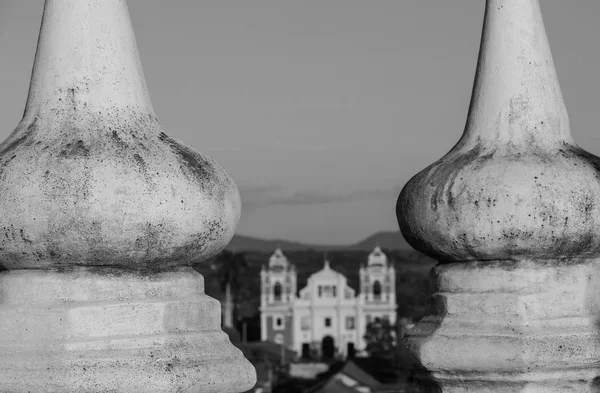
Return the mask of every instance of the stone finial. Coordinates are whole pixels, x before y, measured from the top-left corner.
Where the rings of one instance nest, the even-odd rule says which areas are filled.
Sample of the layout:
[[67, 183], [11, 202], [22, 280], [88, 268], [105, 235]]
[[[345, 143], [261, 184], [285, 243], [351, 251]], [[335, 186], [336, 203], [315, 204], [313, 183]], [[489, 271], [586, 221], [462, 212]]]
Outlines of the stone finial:
[[412, 246], [440, 261], [433, 274], [436, 291], [431, 300], [429, 314], [408, 332], [405, 341], [417, 362], [417, 379], [432, 392], [457, 393], [471, 392], [510, 393], [597, 392], [600, 373], [597, 367], [600, 337], [598, 326], [600, 286], [600, 159], [578, 147], [571, 138], [568, 120], [545, 32], [538, 0], [487, 0], [479, 59], [467, 123], [462, 137], [449, 153], [411, 179], [402, 191], [397, 204], [397, 216], [403, 235]]
[[397, 215], [403, 235], [413, 247], [442, 261], [452, 261], [541, 258], [563, 258], [600, 255], [600, 192], [600, 160], [577, 146], [571, 137], [568, 117], [562, 97], [537, 0], [489, 0], [487, 4], [477, 72], [466, 126], [462, 137], [449, 153], [411, 179], [402, 191], [397, 204]]
[[45, 6], [43, 20], [24, 117], [13, 133], [0, 146], [0, 226], [4, 232], [0, 239], [0, 258], [6, 268], [37, 268], [76, 265], [80, 266], [163, 267], [179, 265], [192, 258], [207, 258], [223, 248], [232, 237], [240, 215], [240, 198], [235, 184], [218, 164], [167, 135], [155, 116], [146, 87], [126, 4], [123, 0], [47, 0]]
[[167, 135], [155, 116], [148, 94], [125, 0], [46, 0], [26, 108], [19, 126], [0, 147], [0, 263], [9, 270], [0, 274], [0, 390], [15, 392], [238, 392], [251, 388], [256, 378], [253, 368], [220, 329], [220, 307], [217, 301], [204, 295], [203, 278], [190, 267], [191, 262], [207, 258], [222, 249], [232, 237], [240, 215], [240, 200], [237, 188], [225, 171], [214, 161]]

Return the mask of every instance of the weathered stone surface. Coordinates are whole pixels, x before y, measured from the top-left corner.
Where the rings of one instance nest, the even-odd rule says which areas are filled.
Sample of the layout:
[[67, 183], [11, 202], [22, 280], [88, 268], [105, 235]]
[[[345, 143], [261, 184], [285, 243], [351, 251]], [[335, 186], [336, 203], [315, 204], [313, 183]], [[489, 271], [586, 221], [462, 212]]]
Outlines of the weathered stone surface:
[[0, 146], [0, 261], [6, 268], [34, 268], [71, 265], [112, 265], [136, 268], [187, 264], [192, 258], [204, 259], [223, 248], [232, 237], [239, 218], [241, 202], [236, 186], [220, 165], [167, 135], [155, 116], [146, 87], [125, 2], [121, 0], [48, 0], [46, 4], [25, 114], [15, 131]]
[[254, 370], [220, 328], [220, 303], [205, 295], [202, 276], [190, 268], [182, 268], [172, 272], [149, 274], [130, 273], [118, 274], [110, 270], [81, 268], [68, 273], [52, 271], [26, 270], [4, 272], [0, 274], [0, 390], [4, 392], [126, 392], [130, 393], [173, 392], [239, 392], [255, 383]]
[[403, 235], [413, 247], [442, 261], [452, 261], [536, 258], [567, 258], [577, 255], [592, 258], [600, 253], [600, 192], [600, 159], [578, 147], [570, 136], [569, 121], [561, 93], [537, 0], [489, 0], [487, 6], [477, 74], [466, 127], [463, 136], [447, 155], [418, 174], [405, 186], [398, 200], [397, 213]]
[[425, 391], [451, 393], [562, 393], [566, 392], [589, 393], [600, 391], [600, 223], [600, 159], [578, 147], [571, 138], [568, 120], [544, 28], [538, 0], [488, 0], [476, 77], [467, 123], [463, 136], [450, 152], [408, 182], [398, 199], [397, 214], [401, 230], [411, 246], [441, 261], [434, 271], [436, 292], [432, 297], [428, 316], [407, 333], [405, 340], [420, 370], [417, 375]]
[[599, 374], [600, 344], [599, 316], [600, 312], [600, 259], [566, 261], [476, 262], [438, 265], [434, 272], [437, 290], [430, 304], [430, 314], [407, 333], [407, 340], [420, 365], [426, 368], [444, 392], [461, 392], [479, 386], [475, 391], [553, 392], [569, 386], [570, 391], [592, 392], [592, 383]]
[[125, 0], [46, 0], [39, 41], [25, 113], [16, 130], [0, 146], [0, 264], [10, 270], [0, 273], [0, 391], [15, 393], [46, 392], [176, 393], [239, 392], [252, 388], [256, 379], [255, 370], [220, 328], [220, 303], [204, 294], [203, 277], [187, 266], [220, 251], [232, 237], [240, 215], [240, 198], [235, 184], [217, 163], [168, 136], [155, 116], [145, 83]]

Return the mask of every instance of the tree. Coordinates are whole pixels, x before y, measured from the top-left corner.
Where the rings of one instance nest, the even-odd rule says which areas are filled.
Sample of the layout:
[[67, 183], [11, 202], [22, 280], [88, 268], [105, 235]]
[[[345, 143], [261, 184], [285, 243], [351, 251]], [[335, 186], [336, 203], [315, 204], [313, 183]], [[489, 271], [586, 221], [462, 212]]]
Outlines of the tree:
[[238, 307], [241, 294], [245, 284], [244, 275], [248, 270], [248, 264], [246, 258], [245, 253], [241, 252], [233, 252], [228, 250], [224, 250], [217, 255], [211, 268], [215, 271], [217, 278], [219, 282], [221, 291], [231, 295], [231, 299], [233, 306], [233, 323], [237, 323]]
[[364, 338], [366, 342], [366, 350], [369, 354], [369, 357], [390, 359], [394, 357], [396, 352], [396, 347], [395, 328], [388, 319], [375, 318], [374, 321], [367, 324], [366, 331]]

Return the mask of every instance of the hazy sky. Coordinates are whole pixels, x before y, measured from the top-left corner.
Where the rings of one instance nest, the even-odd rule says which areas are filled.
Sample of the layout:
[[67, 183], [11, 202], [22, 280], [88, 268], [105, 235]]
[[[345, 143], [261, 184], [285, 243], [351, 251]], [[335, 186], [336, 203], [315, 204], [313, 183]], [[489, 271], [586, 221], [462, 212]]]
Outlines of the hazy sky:
[[[157, 115], [170, 134], [217, 160], [228, 170], [240, 188], [243, 201], [242, 217], [238, 233], [319, 243], [351, 243], [382, 229], [397, 229], [394, 204], [403, 184], [413, 175], [445, 154], [462, 134], [475, 69], [484, 8], [484, 0], [149, 0], [128, 0], [147, 81]], [[600, 80], [600, 0], [541, 0], [547, 30], [576, 141], [588, 150], [600, 156], [600, 137], [598, 123]], [[0, 139], [4, 139], [14, 129], [23, 112], [44, 0], [0, 0]]]

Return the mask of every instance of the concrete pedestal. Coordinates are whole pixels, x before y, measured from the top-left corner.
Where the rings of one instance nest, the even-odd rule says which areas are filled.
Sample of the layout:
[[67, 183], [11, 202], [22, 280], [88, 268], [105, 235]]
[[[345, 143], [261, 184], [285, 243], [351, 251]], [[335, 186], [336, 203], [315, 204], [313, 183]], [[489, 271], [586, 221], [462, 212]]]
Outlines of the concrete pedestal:
[[167, 392], [238, 392], [240, 387], [252, 386], [255, 381], [254, 370], [238, 349], [231, 344], [226, 334], [220, 330], [220, 303], [205, 295], [202, 276], [190, 268], [182, 268], [172, 272], [143, 274], [96, 268], [73, 270], [68, 272], [19, 270], [7, 271], [0, 274], [1, 297], [0, 302], [0, 384], [3, 392], [55, 392], [59, 393], [106, 392], [140, 393]]
[[406, 336], [406, 341], [422, 367], [429, 371], [417, 373], [425, 391], [452, 393], [474, 392], [483, 393], [562, 393], [566, 392], [591, 393], [600, 389], [594, 384], [600, 374], [600, 259], [562, 261], [521, 261], [475, 262], [438, 265], [434, 271], [437, 291], [431, 300], [430, 315], [419, 322]]

